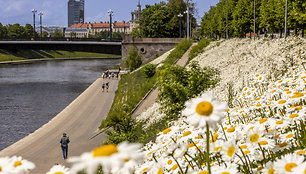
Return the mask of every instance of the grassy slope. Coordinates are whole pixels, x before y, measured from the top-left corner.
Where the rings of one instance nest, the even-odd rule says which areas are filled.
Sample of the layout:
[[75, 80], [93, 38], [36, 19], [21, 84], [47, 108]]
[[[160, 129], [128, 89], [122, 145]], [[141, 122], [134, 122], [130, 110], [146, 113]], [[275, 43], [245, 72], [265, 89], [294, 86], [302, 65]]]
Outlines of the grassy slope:
[[16, 52], [5, 50], [0, 49], [0, 61], [22, 60], [31, 59], [50, 58], [76, 58], [95, 57], [118, 57], [118, 55], [105, 54], [99, 53], [85, 52], [71, 51], [51, 50], [19, 50]]

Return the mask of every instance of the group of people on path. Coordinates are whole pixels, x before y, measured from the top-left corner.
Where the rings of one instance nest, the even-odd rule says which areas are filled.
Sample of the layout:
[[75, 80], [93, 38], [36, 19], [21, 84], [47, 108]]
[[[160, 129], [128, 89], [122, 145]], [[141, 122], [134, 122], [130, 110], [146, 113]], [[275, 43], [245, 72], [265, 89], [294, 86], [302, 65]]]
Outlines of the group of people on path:
[[108, 92], [109, 86], [109, 82], [104, 83], [103, 81], [102, 86], [102, 91], [103, 93], [105, 88], [106, 88], [106, 92]]

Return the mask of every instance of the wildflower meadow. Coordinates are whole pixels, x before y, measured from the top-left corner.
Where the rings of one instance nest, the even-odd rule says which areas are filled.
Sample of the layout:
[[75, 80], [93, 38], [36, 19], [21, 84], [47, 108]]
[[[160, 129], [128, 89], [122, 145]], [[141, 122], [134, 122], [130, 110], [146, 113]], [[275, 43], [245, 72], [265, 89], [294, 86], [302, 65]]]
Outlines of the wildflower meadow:
[[[144, 145], [136, 143], [123, 142], [117, 145], [111, 144], [105, 145], [84, 153], [80, 156], [68, 158], [68, 162], [72, 164], [70, 169], [60, 165], [53, 166], [47, 174], [73, 174], [84, 171], [88, 174], [96, 173], [98, 168], [102, 168], [103, 173], [134, 174], [161, 174], [165, 173], [198, 174], [236, 174], [240, 173], [257, 174], [306, 174], [306, 131], [305, 127], [306, 83], [306, 53], [302, 52], [299, 56], [292, 56], [293, 66], [289, 67], [284, 75], [277, 77], [266, 77], [260, 74], [255, 74], [251, 79], [249, 85], [233, 96], [230, 108], [226, 102], [218, 101], [211, 91], [204, 91], [198, 96], [187, 101], [184, 108], [180, 113], [180, 119], [169, 123], [169, 127], [158, 134], [155, 140]], [[20, 157], [6, 157], [0, 159], [0, 173], [16, 174], [30, 173], [36, 165]]]

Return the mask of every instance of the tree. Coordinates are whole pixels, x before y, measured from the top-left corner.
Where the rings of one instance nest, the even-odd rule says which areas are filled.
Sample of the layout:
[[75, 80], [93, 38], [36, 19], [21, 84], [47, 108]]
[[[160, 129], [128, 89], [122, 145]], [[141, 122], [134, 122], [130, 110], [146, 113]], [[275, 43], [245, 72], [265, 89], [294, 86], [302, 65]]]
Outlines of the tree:
[[73, 32], [70, 33], [70, 37], [72, 38], [76, 38], [77, 33], [73, 31]]
[[254, 1], [252, 0], [238, 0], [235, 10], [233, 14], [233, 19], [232, 24], [235, 29], [234, 30], [234, 34], [237, 36], [244, 37], [246, 33], [253, 31], [252, 29], [253, 23], [253, 17], [254, 13], [253, 11], [254, 5]]
[[53, 33], [55, 38], [63, 38], [63, 32], [61, 30], [57, 29], [55, 29], [54, 33]]
[[49, 33], [45, 31], [42, 33], [42, 36], [43, 38], [47, 38], [49, 35]]
[[138, 51], [136, 47], [131, 47], [128, 52], [128, 55], [124, 63], [125, 63], [125, 64], [129, 69], [131, 71], [135, 70], [137, 68], [142, 64], [141, 57], [138, 53]]
[[1, 21], [0, 23], [0, 38], [6, 38], [7, 36], [7, 28], [6, 27], [2, 25]]
[[[187, 4], [182, 0], [168, 0], [168, 3], [162, 2], [158, 3], [154, 5], [147, 5], [145, 9], [141, 12], [141, 17], [138, 22], [139, 26], [134, 29], [132, 33], [134, 37], [150, 37], [154, 38], [163, 37], [179, 37], [179, 32], [180, 28], [178, 14], [184, 14], [184, 15], [183, 19], [186, 19], [186, 15], [185, 12], [187, 8]], [[190, 11], [190, 16], [193, 28], [196, 26], [196, 21], [193, 16], [194, 12], [194, 3], [189, 3]], [[182, 21], [182, 26], [185, 26], [186, 24], [185, 20]]]
[[289, 7], [288, 14], [290, 15], [289, 22], [290, 23], [292, 28], [295, 28], [295, 32], [297, 35], [297, 29], [301, 29], [302, 33], [303, 38], [304, 37], [304, 33], [306, 20], [306, 4], [305, 0], [293, 0], [295, 1], [291, 1], [291, 4], [290, 2]]
[[11, 38], [23, 38], [23, 33], [24, 35], [25, 30], [23, 26], [19, 26], [21, 25], [17, 23], [13, 25], [10, 24], [6, 26], [8, 33], [8, 37]]
[[29, 38], [33, 37], [33, 33], [34, 29], [33, 28], [30, 24], [26, 24], [24, 28], [25, 29], [23, 35], [24, 38]]

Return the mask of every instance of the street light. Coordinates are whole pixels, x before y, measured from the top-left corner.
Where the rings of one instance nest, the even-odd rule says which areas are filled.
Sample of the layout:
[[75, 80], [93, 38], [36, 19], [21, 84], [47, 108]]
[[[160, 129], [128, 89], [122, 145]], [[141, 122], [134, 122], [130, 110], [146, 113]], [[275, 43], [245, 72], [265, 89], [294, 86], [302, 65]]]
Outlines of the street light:
[[287, 13], [288, 1], [286, 0], [285, 11], [285, 39], [287, 36]]
[[226, 18], [226, 39], [228, 39], [228, 0], [227, 1], [227, 5]]
[[113, 11], [110, 9], [108, 12], [108, 13], [110, 17], [110, 40], [112, 40], [112, 21]]
[[35, 13], [38, 11], [36, 9], [32, 9], [33, 17], [33, 28], [34, 26], [33, 34], [33, 38], [35, 41]]
[[40, 11], [38, 14], [40, 17], [40, 37], [42, 37], [42, 20], [43, 12]]
[[254, 31], [253, 32], [254, 36], [254, 40], [255, 40], [255, 36], [256, 28], [255, 23], [256, 25], [256, 19], [255, 21], [256, 17], [256, 0], [254, 0]]
[[184, 16], [180, 13], [178, 16], [180, 25], [180, 33], [179, 38], [183, 37], [182, 36], [181, 29], [181, 18]]

